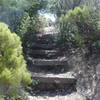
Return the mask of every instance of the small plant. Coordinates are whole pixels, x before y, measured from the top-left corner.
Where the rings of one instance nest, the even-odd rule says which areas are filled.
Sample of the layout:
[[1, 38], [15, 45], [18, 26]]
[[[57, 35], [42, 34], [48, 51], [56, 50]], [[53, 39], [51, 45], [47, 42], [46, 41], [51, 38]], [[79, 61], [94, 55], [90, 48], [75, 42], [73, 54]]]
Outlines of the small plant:
[[39, 80], [33, 80], [32, 82], [32, 86], [38, 85], [39, 84]]

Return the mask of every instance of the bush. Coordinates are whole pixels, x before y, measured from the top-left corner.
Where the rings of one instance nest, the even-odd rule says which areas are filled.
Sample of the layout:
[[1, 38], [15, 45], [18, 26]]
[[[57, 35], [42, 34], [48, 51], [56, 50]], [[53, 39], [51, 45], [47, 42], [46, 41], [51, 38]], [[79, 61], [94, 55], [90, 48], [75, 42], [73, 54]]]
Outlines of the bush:
[[4, 100], [3, 96], [0, 95], [0, 100]]
[[11, 33], [11, 32], [6, 24], [2, 23], [0, 23], [0, 94], [8, 95], [8, 94], [12, 92], [10, 92], [13, 87], [13, 91], [14, 90], [18, 87], [22, 86], [24, 87], [25, 85], [25, 87], [29, 84], [31, 83], [31, 76], [28, 72], [26, 68], [26, 63], [22, 54], [22, 48], [20, 39], [15, 33]]
[[24, 53], [26, 52], [26, 49], [29, 44], [30, 46], [32, 42], [33, 43], [37, 36], [35, 35], [40, 32], [40, 29], [42, 26], [40, 21], [39, 18], [38, 10], [41, 9], [42, 9], [42, 8], [39, 2], [34, 2], [36, 1], [32, 2], [33, 3], [29, 5], [24, 11], [20, 19], [20, 23], [18, 25], [16, 33], [20, 36], [22, 40]]
[[[24, 38], [24, 36], [29, 35], [32, 33], [36, 33], [34, 32], [39, 31], [40, 27], [41, 27], [38, 17], [38, 15], [32, 16], [32, 17], [28, 15], [30, 14], [26, 12], [25, 11], [21, 17], [20, 21], [20, 25], [19, 23], [18, 27], [17, 31], [16, 31], [18, 35], [22, 38]], [[35, 35], [37, 34], [33, 34]]]
[[21, 37], [22, 41], [23, 45], [22, 43], [24, 52], [25, 54], [25, 50], [30, 43], [31, 42], [35, 40], [36, 38], [36, 31], [39, 30], [38, 23], [37, 25], [36, 19], [38, 19], [34, 17], [30, 17], [28, 13], [26, 12], [25, 11], [21, 17], [20, 24], [19, 25], [16, 33]]
[[17, 30], [17, 33], [21, 38], [25, 37], [23, 36], [28, 33], [28, 27], [30, 27], [30, 19], [29, 14], [25, 12], [26, 13], [23, 13], [22, 17], [21, 15], [20, 23]]
[[76, 45], [81, 45], [81, 46], [85, 44], [86, 43], [91, 42], [91, 43], [96, 40], [100, 39], [100, 33], [99, 35], [100, 30], [98, 20], [95, 19], [97, 19], [96, 16], [95, 12], [89, 7], [86, 6], [82, 8], [78, 7], [77, 7], [73, 10], [69, 10], [67, 14], [66, 15], [62, 15], [60, 18], [61, 27], [60, 34], [61, 34], [60, 36], [61, 40], [67, 43], [69, 43], [69, 42]]

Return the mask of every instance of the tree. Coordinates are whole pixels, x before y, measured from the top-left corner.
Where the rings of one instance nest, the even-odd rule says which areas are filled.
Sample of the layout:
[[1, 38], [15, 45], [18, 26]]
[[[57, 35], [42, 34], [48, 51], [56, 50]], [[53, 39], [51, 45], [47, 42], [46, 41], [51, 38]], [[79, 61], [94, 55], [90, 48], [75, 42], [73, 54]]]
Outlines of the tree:
[[20, 37], [22, 38], [23, 46], [24, 54], [26, 51], [27, 46], [31, 44], [32, 42], [33, 44], [33, 42], [36, 38], [36, 33], [40, 33], [39, 32], [41, 25], [39, 18], [38, 10], [41, 9], [40, 4], [37, 2], [32, 2], [32, 4], [29, 4], [31, 5], [27, 8], [26, 9], [21, 17], [20, 24], [18, 26], [17, 32]]
[[97, 19], [96, 13], [89, 7], [86, 6], [82, 8], [78, 7], [75, 8], [75, 9], [67, 11], [69, 12], [67, 13], [66, 14], [61, 16], [60, 19], [60, 29], [61, 37], [64, 42], [64, 43], [68, 43], [68, 42], [72, 43], [76, 44], [75, 43], [79, 45], [79, 44], [82, 45], [82, 44], [85, 45], [83, 44], [88, 43], [92, 44], [95, 41], [100, 39], [99, 36], [100, 36], [99, 31], [100, 33], [100, 28], [98, 28], [99, 24], [98, 23], [99, 21]]
[[50, 0], [48, 1], [49, 3], [48, 4], [50, 9], [52, 9], [50, 10], [54, 12], [53, 13], [57, 14], [57, 15], [59, 18], [62, 14], [66, 14], [67, 11], [75, 8], [76, 7], [80, 6], [81, 7], [85, 5], [89, 5], [95, 9], [97, 10], [98, 9], [99, 11], [100, 0]]
[[31, 83], [31, 76], [28, 72], [26, 68], [26, 63], [22, 54], [22, 48], [20, 39], [15, 33], [11, 33], [11, 32], [6, 24], [2, 23], [0, 23], [0, 94], [6, 95], [10, 95], [11, 91], [16, 90], [16, 88], [21, 86], [25, 87], [29, 84]]
[[[57, 14], [58, 18], [59, 17], [63, 14], [66, 14], [67, 11], [71, 9], [73, 9], [81, 4], [82, 0], [54, 0], [50, 7], [51, 11], [52, 11]], [[52, 0], [50, 0], [50, 1], [51, 1]]]
[[11, 8], [15, 8], [17, 4], [17, 1], [15, 0], [0, 0], [0, 2], [1, 10], [10, 9]]
[[23, 10], [30, 5], [31, 2], [27, 0], [0, 0], [0, 4], [1, 10], [12, 10], [10, 9], [17, 10]]

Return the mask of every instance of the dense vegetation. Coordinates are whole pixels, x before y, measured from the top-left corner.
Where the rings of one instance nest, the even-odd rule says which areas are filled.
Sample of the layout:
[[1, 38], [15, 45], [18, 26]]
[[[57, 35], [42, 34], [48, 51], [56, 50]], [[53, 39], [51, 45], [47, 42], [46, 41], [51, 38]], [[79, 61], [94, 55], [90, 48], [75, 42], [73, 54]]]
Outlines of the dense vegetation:
[[87, 44], [92, 45], [90, 46], [95, 46], [95, 44], [100, 44], [98, 43], [100, 39], [99, 38], [99, 34], [100, 30], [99, 28], [100, 14], [99, 7], [100, 1], [98, 0], [97, 1], [91, 0], [86, 0], [88, 1], [82, 0], [54, 0], [50, 5], [49, 7], [52, 12], [56, 14], [57, 18], [56, 22], [59, 29], [58, 40], [58, 41], [60, 44], [64, 44], [68, 46], [69, 45], [74, 47], [78, 47], [87, 46]]
[[[26, 68], [26, 62], [24, 59], [23, 54], [26, 58], [26, 55], [24, 54], [27, 47], [29, 45], [36, 39], [36, 34], [42, 33], [40, 29], [44, 26], [48, 26], [44, 17], [39, 15], [41, 12], [46, 13], [48, 12], [53, 14], [56, 15], [56, 25], [59, 30], [58, 34], [57, 35], [58, 40], [58, 44], [65, 47], [75, 48], [88, 48], [89, 52], [93, 48], [98, 49], [96, 48], [100, 49], [100, 9], [99, 4], [100, 6], [100, 0], [0, 0], [0, 95], [2, 95], [11, 97], [15, 97], [19, 94], [17, 92], [20, 87], [24, 87], [29, 86], [27, 85], [31, 83], [31, 76], [28, 72]], [[50, 19], [49, 22], [51, 22]]]
[[61, 39], [60, 41], [66, 44], [70, 43], [71, 44], [75, 46], [75, 45], [78, 46], [82, 46], [87, 44], [91, 44], [91, 45], [98, 40], [100, 40], [100, 33], [99, 35], [100, 30], [99, 25], [99, 21], [95, 19], [97, 19], [96, 13], [92, 11], [92, 9], [86, 6], [82, 8], [78, 7], [77, 7], [73, 10], [69, 10], [67, 14], [61, 16], [60, 19], [60, 26], [61, 24], [60, 29], [60, 39]]

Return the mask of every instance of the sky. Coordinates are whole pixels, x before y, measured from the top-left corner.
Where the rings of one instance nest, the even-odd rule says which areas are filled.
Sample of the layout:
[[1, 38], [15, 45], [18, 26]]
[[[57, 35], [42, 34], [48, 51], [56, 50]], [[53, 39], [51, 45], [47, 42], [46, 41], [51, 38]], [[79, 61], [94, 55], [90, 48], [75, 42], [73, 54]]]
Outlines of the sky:
[[40, 15], [44, 16], [46, 19], [47, 21], [49, 19], [53, 21], [54, 23], [56, 19], [56, 18], [54, 14], [48, 13], [40, 13]]

